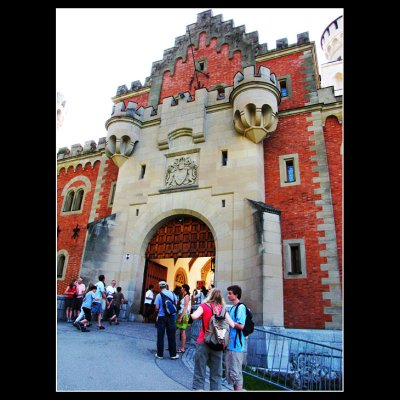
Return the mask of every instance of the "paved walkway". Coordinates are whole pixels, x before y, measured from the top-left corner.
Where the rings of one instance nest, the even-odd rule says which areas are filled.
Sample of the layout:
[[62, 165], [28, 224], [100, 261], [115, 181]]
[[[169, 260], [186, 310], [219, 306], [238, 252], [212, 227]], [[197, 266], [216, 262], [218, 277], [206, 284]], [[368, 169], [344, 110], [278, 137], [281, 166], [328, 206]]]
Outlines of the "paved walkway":
[[[154, 355], [156, 351], [156, 329], [154, 324], [147, 324], [136, 322], [122, 322], [117, 326], [104, 323], [105, 330], [98, 330], [94, 324], [86, 334], [79, 331], [69, 323], [60, 320], [57, 324], [57, 391], [191, 391], [193, 375], [193, 360], [195, 349], [194, 344], [188, 344], [186, 351], [179, 360], [170, 360], [168, 351], [165, 351], [163, 360], [156, 359]], [[229, 391], [233, 388], [223, 381], [222, 391]], [[208, 378], [205, 387], [209, 388]], [[167, 346], [167, 340], [165, 336], [165, 349]]]

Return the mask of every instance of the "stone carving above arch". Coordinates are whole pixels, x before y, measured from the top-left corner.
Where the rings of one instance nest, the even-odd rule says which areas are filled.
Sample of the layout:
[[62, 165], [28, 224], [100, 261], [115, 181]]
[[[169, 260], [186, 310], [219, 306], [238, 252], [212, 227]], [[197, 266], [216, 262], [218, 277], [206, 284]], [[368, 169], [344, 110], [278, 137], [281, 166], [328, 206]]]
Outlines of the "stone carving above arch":
[[164, 190], [175, 189], [197, 186], [198, 185], [199, 149], [195, 151], [187, 152], [182, 152], [166, 155], [167, 159], [164, 183]]

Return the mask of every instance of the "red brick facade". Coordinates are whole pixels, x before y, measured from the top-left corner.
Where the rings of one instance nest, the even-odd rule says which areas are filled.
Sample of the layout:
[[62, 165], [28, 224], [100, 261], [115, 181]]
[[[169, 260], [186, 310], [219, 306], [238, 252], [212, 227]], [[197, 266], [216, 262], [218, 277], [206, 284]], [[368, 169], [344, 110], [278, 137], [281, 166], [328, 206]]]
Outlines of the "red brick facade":
[[[232, 59], [229, 59], [229, 46], [226, 44], [221, 46], [219, 53], [217, 50], [216, 43], [216, 39], [212, 38], [208, 47], [206, 44], [206, 34], [202, 32], [199, 36], [199, 48], [194, 50], [195, 60], [205, 60], [205, 68], [204, 72], [209, 74], [209, 78], [198, 72], [198, 79], [205, 88], [209, 89], [218, 84], [225, 84], [225, 86], [231, 85], [234, 75], [241, 70], [241, 55], [239, 51], [234, 52]], [[175, 96], [180, 92], [185, 92], [189, 91], [189, 85], [194, 73], [193, 57], [191, 47], [188, 46], [186, 63], [181, 58], [176, 61], [174, 74], [172, 75], [170, 71], [166, 71], [164, 75], [160, 100], [170, 96]], [[195, 96], [196, 77], [194, 79], [190, 91], [191, 97]]]
[[[65, 250], [68, 254], [68, 261], [66, 270], [63, 278], [58, 280], [57, 293], [62, 294], [70, 282], [76, 279], [79, 275], [85, 242], [87, 225], [90, 219], [92, 208], [95, 207], [97, 215], [94, 219], [95, 221], [111, 214], [111, 207], [108, 206], [111, 184], [117, 180], [118, 174], [118, 169], [112, 161], [108, 159], [105, 160], [106, 166], [105, 165], [103, 176], [99, 176], [99, 172], [101, 161], [95, 161], [93, 167], [90, 162], [86, 158], [84, 170], [80, 162], [74, 171], [74, 166], [70, 166], [67, 171], [62, 167], [59, 173], [57, 183], [57, 223], [59, 231], [57, 238], [57, 251]], [[82, 205], [80, 211], [65, 213], [61, 212], [64, 202], [65, 196], [67, 192], [66, 188], [81, 187], [85, 187], [85, 192]], [[101, 190], [99, 204], [93, 204], [95, 190], [99, 179], [102, 180]], [[73, 237], [75, 228], [80, 229], [76, 237]], [[88, 180], [90, 183], [90, 190], [88, 190]], [[74, 183], [69, 183], [75, 179]]]

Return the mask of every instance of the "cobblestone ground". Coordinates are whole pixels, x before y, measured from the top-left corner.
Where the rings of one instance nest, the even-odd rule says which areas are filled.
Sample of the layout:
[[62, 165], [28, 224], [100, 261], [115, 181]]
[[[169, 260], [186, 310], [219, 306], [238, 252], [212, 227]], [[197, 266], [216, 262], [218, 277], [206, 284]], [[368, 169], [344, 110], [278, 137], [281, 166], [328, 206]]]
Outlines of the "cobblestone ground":
[[[166, 350], [163, 360], [155, 359], [156, 347], [156, 329], [153, 324], [146, 324], [138, 322], [122, 322], [117, 326], [104, 323], [105, 330], [98, 330], [95, 324], [89, 328], [90, 332], [80, 332], [69, 323], [60, 320], [57, 324], [57, 391], [186, 391], [191, 390], [193, 375], [193, 362], [195, 350], [194, 343], [188, 343], [186, 351], [179, 360], [170, 360]], [[229, 391], [233, 389], [224, 381], [222, 391]], [[190, 338], [190, 327], [187, 333]], [[205, 387], [209, 387], [208, 379]], [[167, 341], [165, 337], [165, 345], [167, 348]], [[179, 342], [177, 331], [177, 344]]]

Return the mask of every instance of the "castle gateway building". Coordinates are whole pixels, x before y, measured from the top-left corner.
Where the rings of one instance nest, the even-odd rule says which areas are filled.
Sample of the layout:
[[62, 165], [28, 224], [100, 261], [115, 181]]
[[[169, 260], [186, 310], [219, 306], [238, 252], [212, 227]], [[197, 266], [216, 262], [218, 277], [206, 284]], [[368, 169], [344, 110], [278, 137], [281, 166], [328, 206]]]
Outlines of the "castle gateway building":
[[107, 136], [97, 141], [58, 150], [58, 236], [57, 263], [58, 293], [62, 294], [70, 281], [80, 275], [88, 282], [96, 282], [99, 274], [105, 274], [107, 283], [115, 279], [129, 301], [130, 312], [140, 316], [145, 288], [165, 279], [171, 289], [186, 282], [192, 288], [213, 283], [224, 291], [232, 284], [241, 285], [244, 295], [242, 299], [252, 310], [258, 326], [328, 330], [342, 330], [342, 99], [334, 95], [333, 87], [320, 88], [315, 42], [310, 42], [308, 33], [297, 34], [297, 43], [289, 44], [286, 38], [278, 40], [274, 49], [259, 43], [257, 32], [246, 33], [244, 26], [235, 27], [232, 20], [227, 21], [207, 11], [197, 15], [197, 22], [187, 26], [187, 33], [175, 39], [175, 46], [164, 51], [163, 59], [153, 63], [151, 74], [143, 85], [138, 81], [118, 87], [111, 117], [105, 121]]

